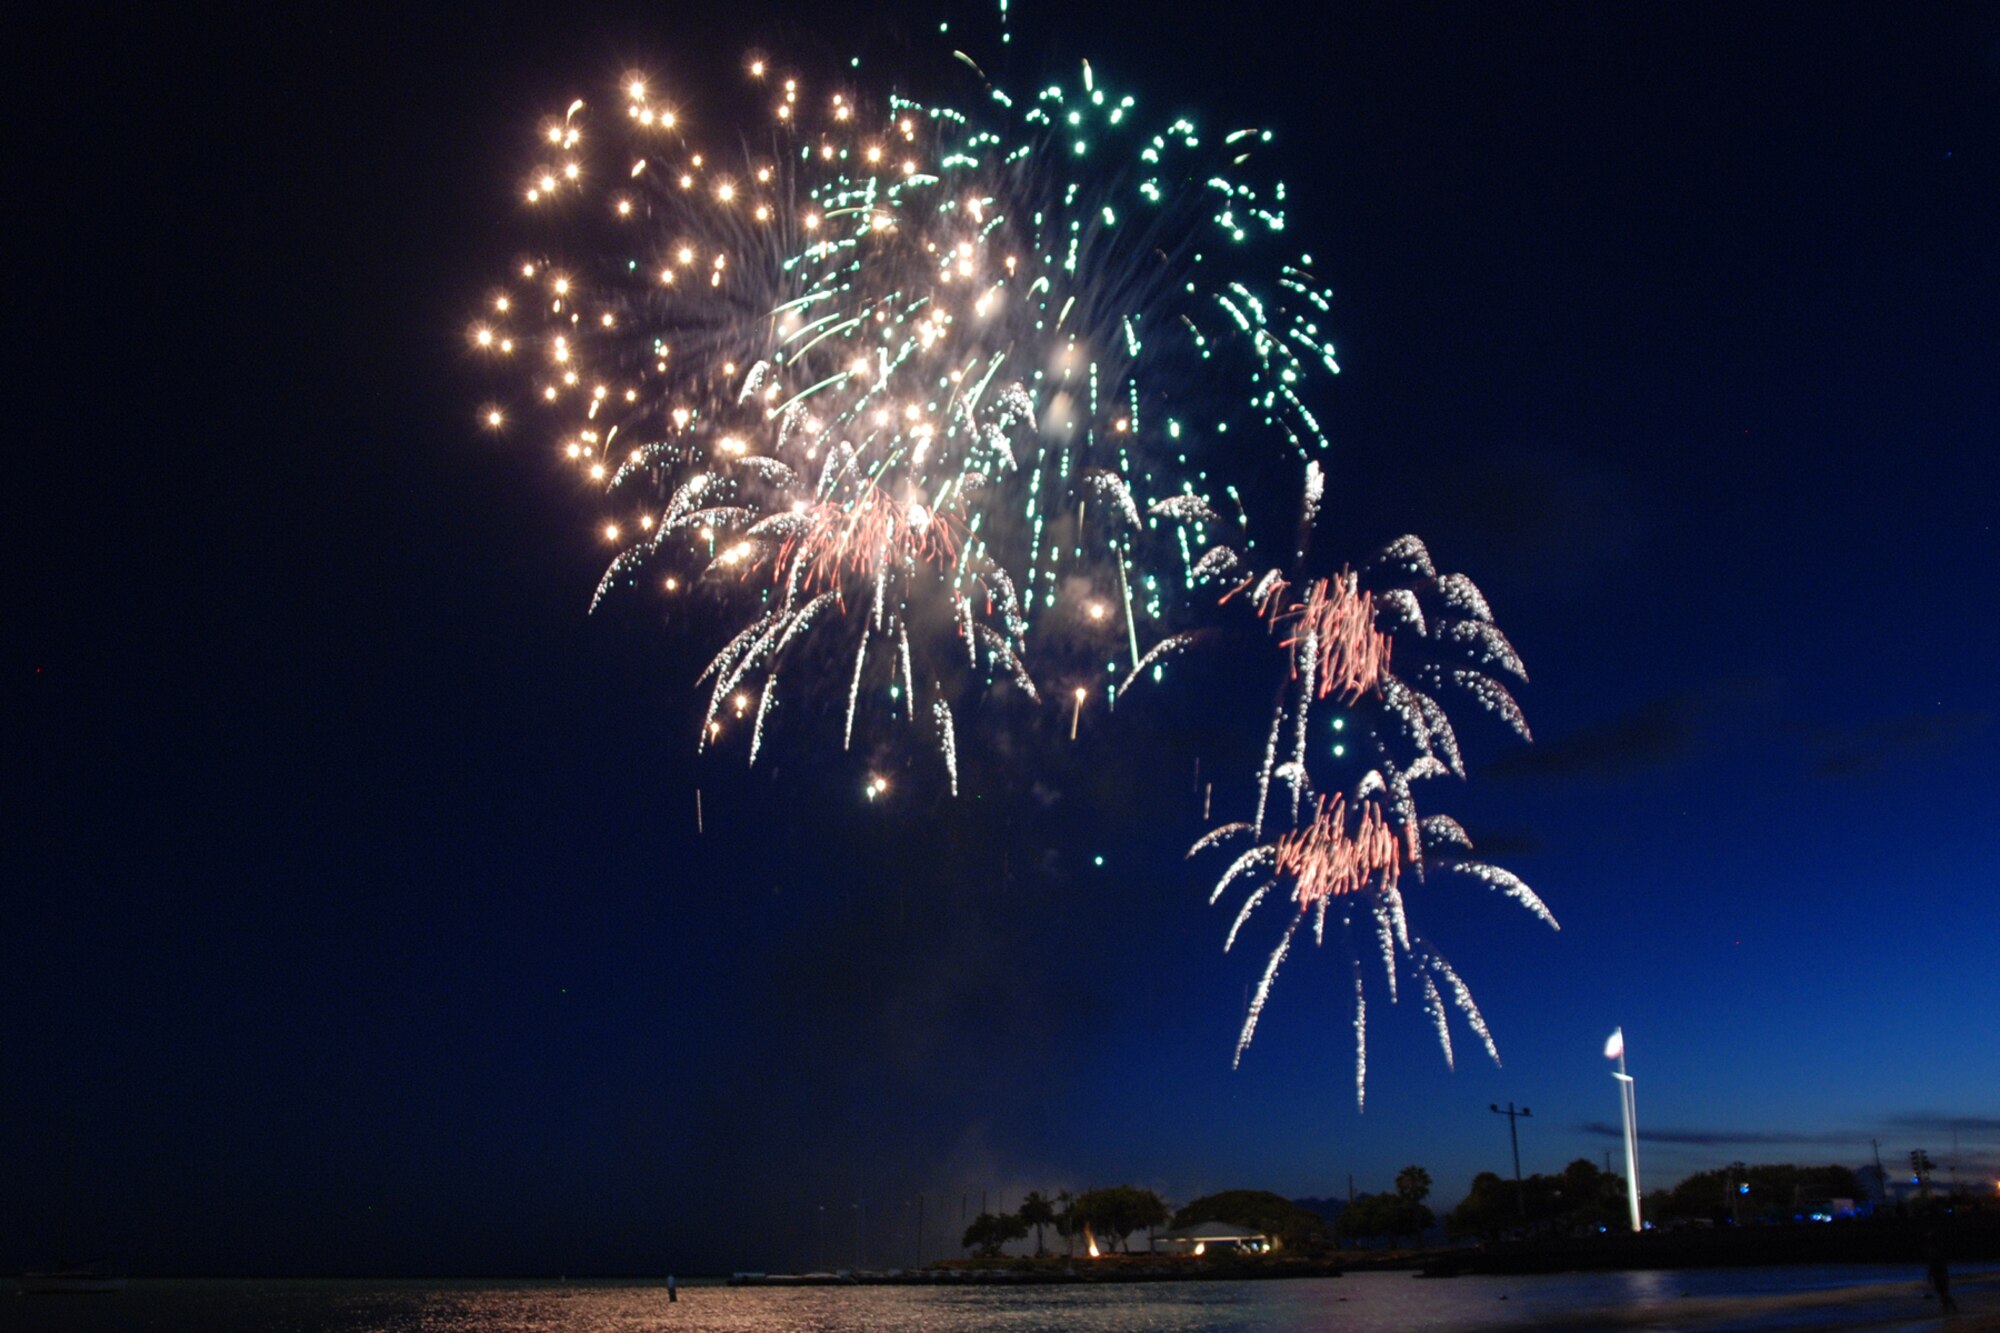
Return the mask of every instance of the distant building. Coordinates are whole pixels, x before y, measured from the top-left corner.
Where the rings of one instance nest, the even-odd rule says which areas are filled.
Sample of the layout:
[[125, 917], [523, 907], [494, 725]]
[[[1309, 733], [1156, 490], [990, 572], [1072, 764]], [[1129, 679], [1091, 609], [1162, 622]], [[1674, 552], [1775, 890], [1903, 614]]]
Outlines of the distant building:
[[1802, 1200], [1797, 1207], [1794, 1219], [1821, 1222], [1828, 1222], [1838, 1219], [1852, 1218], [1858, 1215], [1856, 1201], [1850, 1198], [1813, 1198]]
[[1273, 1238], [1266, 1234], [1220, 1221], [1210, 1221], [1183, 1228], [1156, 1233], [1152, 1246], [1155, 1253], [1178, 1254], [1208, 1254], [1226, 1250], [1257, 1253], [1267, 1253], [1273, 1246]]

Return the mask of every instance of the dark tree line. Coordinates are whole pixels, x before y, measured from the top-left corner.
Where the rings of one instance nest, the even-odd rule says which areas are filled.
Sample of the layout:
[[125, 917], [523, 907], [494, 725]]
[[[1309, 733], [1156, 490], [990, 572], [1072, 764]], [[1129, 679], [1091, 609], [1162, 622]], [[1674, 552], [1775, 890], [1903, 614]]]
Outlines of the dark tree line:
[[1689, 1176], [1671, 1188], [1646, 1195], [1646, 1215], [1660, 1219], [1709, 1219], [1716, 1222], [1788, 1221], [1810, 1202], [1838, 1198], [1860, 1201], [1870, 1197], [1857, 1172], [1844, 1166], [1748, 1165], [1740, 1162]]
[[1171, 1214], [1167, 1205], [1155, 1192], [1126, 1185], [1092, 1190], [1074, 1195], [1062, 1194], [1053, 1202], [1036, 1191], [1026, 1196], [1019, 1211], [1002, 1214], [980, 1213], [965, 1231], [962, 1244], [986, 1257], [996, 1257], [1007, 1243], [1025, 1238], [1031, 1230], [1035, 1233], [1037, 1255], [1043, 1253], [1043, 1228], [1051, 1227], [1068, 1240], [1072, 1254], [1079, 1240], [1094, 1239], [1102, 1252], [1128, 1250], [1131, 1234], [1163, 1225]]
[[1434, 1215], [1424, 1202], [1431, 1190], [1432, 1180], [1425, 1168], [1412, 1164], [1397, 1174], [1394, 1193], [1363, 1195], [1347, 1205], [1338, 1216], [1335, 1229], [1344, 1240], [1365, 1240], [1382, 1237], [1392, 1245], [1405, 1236], [1416, 1242], [1434, 1223]]
[[1602, 1170], [1587, 1159], [1578, 1158], [1557, 1174], [1532, 1174], [1518, 1183], [1488, 1171], [1476, 1175], [1467, 1198], [1445, 1216], [1444, 1223], [1448, 1235], [1492, 1239], [1511, 1233], [1560, 1234], [1626, 1224], [1625, 1178]]

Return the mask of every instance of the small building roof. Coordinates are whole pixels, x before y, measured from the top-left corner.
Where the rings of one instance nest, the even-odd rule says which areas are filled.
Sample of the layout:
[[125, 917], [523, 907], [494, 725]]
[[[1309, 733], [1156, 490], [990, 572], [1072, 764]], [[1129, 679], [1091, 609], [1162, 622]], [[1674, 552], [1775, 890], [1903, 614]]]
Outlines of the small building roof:
[[1210, 1221], [1178, 1229], [1156, 1233], [1155, 1240], [1178, 1241], [1260, 1241], [1269, 1239], [1267, 1234], [1220, 1221]]

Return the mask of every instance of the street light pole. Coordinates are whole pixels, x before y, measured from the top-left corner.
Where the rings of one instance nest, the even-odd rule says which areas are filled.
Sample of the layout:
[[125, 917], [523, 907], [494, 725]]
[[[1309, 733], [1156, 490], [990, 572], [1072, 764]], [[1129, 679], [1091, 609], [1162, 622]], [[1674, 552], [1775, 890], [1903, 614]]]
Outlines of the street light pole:
[[1506, 1116], [1509, 1120], [1515, 1178], [1517, 1186], [1517, 1200], [1523, 1222], [1527, 1222], [1527, 1215], [1520, 1163], [1518, 1143], [1517, 1118], [1531, 1118], [1531, 1110], [1524, 1105], [1517, 1110], [1511, 1101], [1504, 1111], [1495, 1104], [1488, 1106], [1491, 1112]]

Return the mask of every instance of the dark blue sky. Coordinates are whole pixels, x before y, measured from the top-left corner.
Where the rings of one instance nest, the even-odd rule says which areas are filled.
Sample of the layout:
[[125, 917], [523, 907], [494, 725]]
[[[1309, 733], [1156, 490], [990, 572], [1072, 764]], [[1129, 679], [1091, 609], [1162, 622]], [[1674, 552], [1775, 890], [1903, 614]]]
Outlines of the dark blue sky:
[[[1335, 7], [1312, 19], [1252, 7], [1025, 17], [1013, 68], [1086, 57], [1153, 108], [1275, 127], [1306, 240], [1334, 285], [1343, 376], [1318, 404], [1338, 447], [1320, 544], [1356, 556], [1408, 529], [1481, 584], [1531, 669], [1532, 751], [1481, 736], [1471, 783], [1434, 796], [1550, 901], [1560, 936], [1492, 896], [1438, 885], [1415, 908], [1480, 997], [1508, 1063], [1444, 1070], [1420, 1012], [1374, 1010], [1367, 1114], [1354, 1111], [1345, 957], [1295, 954], [1240, 1073], [1227, 1064], [1256, 957], [1221, 956], [1227, 916], [1179, 854], [1198, 830], [1191, 768], [1248, 775], [1219, 669], [1071, 747], [1031, 735], [970, 766], [966, 794], [861, 806], [846, 767], [800, 753], [754, 773], [685, 757], [704, 639], [636, 604], [584, 617], [601, 558], [588, 509], [538, 450], [472, 428], [484, 383], [460, 351], [464, 320], [515, 244], [509, 193], [533, 119], [637, 66], [722, 86], [745, 49], [844, 53], [835, 21], [779, 10], [687, 17], [652, 5], [387, 20], [340, 10], [225, 27], [49, 19], [12, 86], [16, 507], [8, 665], [9, 910], [0, 980], [0, 1264], [44, 1258], [70, 1133], [82, 1234], [140, 1271], [683, 1271], [809, 1261], [821, 1204], [846, 1245], [862, 1198], [871, 1258], [907, 1250], [913, 1197], [954, 1223], [962, 1193], [1136, 1181], [1179, 1200], [1233, 1185], [1330, 1195], [1427, 1164], [1447, 1205], [1507, 1151], [1489, 1101], [1530, 1103], [1523, 1166], [1544, 1170], [1615, 1147], [1616, 1095], [1597, 1051], [1614, 1024], [1629, 1033], [1651, 1184], [1724, 1161], [1948, 1157], [1956, 1122], [1965, 1174], [2000, 1174], [1994, 715], [2000, 320], [2000, 18], [1981, 6], [1765, 6], [1753, 12]], [[907, 7], [859, 28], [876, 50], [928, 43], [936, 15]]]

